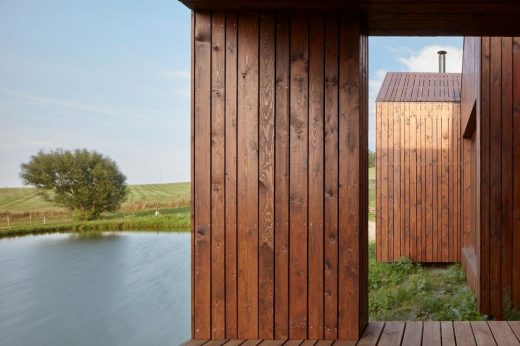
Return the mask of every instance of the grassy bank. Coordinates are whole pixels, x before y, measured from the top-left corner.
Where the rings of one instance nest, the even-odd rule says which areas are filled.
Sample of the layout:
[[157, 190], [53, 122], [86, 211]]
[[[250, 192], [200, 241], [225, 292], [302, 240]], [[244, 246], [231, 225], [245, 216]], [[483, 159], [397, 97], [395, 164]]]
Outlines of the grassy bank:
[[147, 211], [131, 213], [120, 212], [104, 214], [101, 220], [87, 221], [81, 221], [61, 222], [49, 224], [27, 225], [0, 229], [0, 238], [4, 237], [30, 235], [58, 232], [75, 232], [98, 231], [137, 230], [181, 231], [190, 229], [191, 221], [191, 214], [189, 206], [179, 208], [163, 209], [159, 216], [155, 216], [153, 211]]
[[435, 266], [415, 264], [408, 259], [404, 258], [395, 263], [377, 263], [375, 259], [375, 242], [369, 245], [369, 307], [371, 320], [478, 320], [482, 317], [478, 314], [475, 297], [466, 282], [462, 266], [458, 264]]

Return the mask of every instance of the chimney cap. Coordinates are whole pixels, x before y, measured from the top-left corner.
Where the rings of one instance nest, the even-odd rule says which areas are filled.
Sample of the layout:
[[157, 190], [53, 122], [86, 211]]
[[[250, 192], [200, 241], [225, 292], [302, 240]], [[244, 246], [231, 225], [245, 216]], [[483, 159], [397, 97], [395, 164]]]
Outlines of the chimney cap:
[[447, 54], [447, 51], [441, 50], [437, 52], [439, 55], [443, 55]]

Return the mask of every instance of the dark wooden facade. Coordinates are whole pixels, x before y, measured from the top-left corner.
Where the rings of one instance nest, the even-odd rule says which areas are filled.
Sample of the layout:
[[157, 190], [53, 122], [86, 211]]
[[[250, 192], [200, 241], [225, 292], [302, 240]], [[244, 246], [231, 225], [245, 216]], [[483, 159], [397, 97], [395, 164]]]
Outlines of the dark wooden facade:
[[357, 339], [368, 321], [367, 178], [367, 37], [356, 19], [339, 15], [305, 12], [195, 12], [193, 19], [193, 226], [193, 338], [300, 339]]
[[377, 182], [376, 196], [377, 200], [376, 225], [377, 261], [397, 261], [403, 256], [417, 262], [460, 262], [461, 206], [461, 174], [460, 97], [460, 74], [436, 73], [387, 73], [376, 102], [376, 148], [377, 158], [376, 162]]
[[464, 251], [468, 255], [463, 258], [470, 279], [476, 291], [481, 312], [499, 317], [503, 316], [504, 309], [520, 306], [520, 46], [520, 38], [514, 37], [465, 38], [462, 105], [463, 133], [465, 137], [464, 150], [465, 167], [469, 172], [464, 177], [464, 218], [471, 221], [465, 224], [463, 241]]

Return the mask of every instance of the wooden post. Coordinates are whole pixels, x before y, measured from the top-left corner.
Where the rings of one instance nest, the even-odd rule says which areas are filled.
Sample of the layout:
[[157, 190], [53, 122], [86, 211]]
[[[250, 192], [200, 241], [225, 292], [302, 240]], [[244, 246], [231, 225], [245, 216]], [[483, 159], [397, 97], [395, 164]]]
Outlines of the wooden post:
[[10, 219], [8, 215], [7, 218], [7, 226], [10, 227]]

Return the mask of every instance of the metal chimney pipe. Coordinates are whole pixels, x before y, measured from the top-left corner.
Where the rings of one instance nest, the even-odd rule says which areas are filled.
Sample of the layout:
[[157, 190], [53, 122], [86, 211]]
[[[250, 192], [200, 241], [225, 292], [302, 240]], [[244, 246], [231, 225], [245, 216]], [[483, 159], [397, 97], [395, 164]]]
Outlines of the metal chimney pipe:
[[438, 51], [439, 59], [439, 73], [445, 73], [446, 71], [446, 56], [447, 52], [442, 50], [440, 51]]

